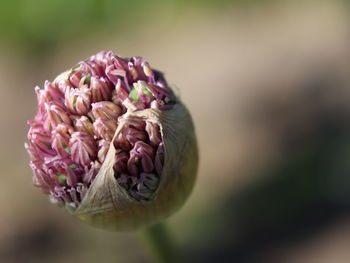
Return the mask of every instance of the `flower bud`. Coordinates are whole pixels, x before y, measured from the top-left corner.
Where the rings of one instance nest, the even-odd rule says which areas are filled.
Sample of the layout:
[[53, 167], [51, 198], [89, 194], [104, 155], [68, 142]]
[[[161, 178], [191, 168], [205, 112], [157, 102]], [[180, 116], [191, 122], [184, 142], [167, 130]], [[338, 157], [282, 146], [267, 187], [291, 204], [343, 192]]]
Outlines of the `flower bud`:
[[84, 86], [78, 89], [74, 88], [66, 88], [65, 95], [65, 105], [69, 111], [73, 114], [82, 115], [87, 114], [91, 107], [91, 90]]
[[97, 158], [97, 150], [96, 143], [93, 138], [88, 133], [82, 132], [74, 132], [71, 137], [69, 141], [69, 146], [71, 153], [71, 157], [74, 162], [79, 164], [83, 166], [88, 165]]
[[81, 131], [89, 133], [92, 136], [94, 136], [94, 130], [93, 125], [89, 118], [86, 116], [82, 116], [79, 118], [75, 119], [74, 123], [74, 127], [76, 131]]
[[104, 77], [98, 78], [93, 76], [91, 79], [90, 85], [92, 97], [91, 96], [91, 101], [93, 102], [106, 101], [110, 99], [112, 91], [111, 87], [111, 83], [105, 78]]
[[65, 124], [59, 124], [52, 132], [52, 148], [56, 151], [59, 156], [64, 157], [68, 157], [70, 153], [69, 147], [69, 143], [71, 135], [73, 132], [73, 128]]
[[78, 71], [74, 72], [72, 72], [72, 73], [69, 77], [69, 79], [68, 79], [71, 84], [74, 88], [78, 88], [81, 80], [83, 76], [82, 72]]
[[[28, 139], [30, 143], [28, 146], [30, 149], [30, 151], [37, 152], [38, 155], [45, 156], [53, 154], [53, 150], [51, 144], [51, 139], [50, 132], [47, 132], [39, 122], [33, 121], [28, 121], [29, 125], [31, 125], [31, 127], [28, 133]], [[34, 157], [33, 155], [30, 156]]]
[[54, 129], [58, 125], [62, 123], [70, 125], [72, 122], [67, 112], [63, 107], [53, 103], [50, 104], [45, 102], [45, 108], [47, 116], [44, 122], [44, 126], [45, 130], [50, 130]]
[[99, 118], [104, 119], [116, 120], [119, 115], [120, 115], [121, 111], [120, 107], [113, 103], [114, 102], [104, 101], [100, 101], [102, 102], [94, 103], [92, 105], [92, 113], [95, 119]]
[[198, 160], [196, 141], [193, 124], [189, 113], [179, 99], [175, 96], [160, 72], [152, 69], [150, 65], [140, 57], [125, 59], [108, 52], [102, 51], [61, 74], [52, 82], [45, 82], [44, 89], [36, 88], [38, 103], [38, 109], [34, 120], [29, 121], [28, 143], [24, 144], [30, 156], [30, 166], [33, 171], [33, 183], [49, 195], [52, 202], [65, 207], [72, 215], [84, 221], [101, 227], [113, 229], [131, 229], [151, 224], [160, 221], [180, 208], [190, 193], [195, 180]]
[[98, 119], [95, 120], [94, 125], [93, 123], [95, 133], [98, 138], [101, 138], [105, 140], [111, 141], [114, 135], [115, 131], [117, 127], [117, 123], [115, 120], [98, 118]]

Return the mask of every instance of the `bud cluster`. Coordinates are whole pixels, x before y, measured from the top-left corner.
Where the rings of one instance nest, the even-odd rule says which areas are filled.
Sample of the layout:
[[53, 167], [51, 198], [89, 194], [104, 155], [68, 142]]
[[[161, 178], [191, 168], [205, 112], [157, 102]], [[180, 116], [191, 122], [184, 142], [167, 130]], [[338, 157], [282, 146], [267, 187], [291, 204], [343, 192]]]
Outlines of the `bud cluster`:
[[[158, 186], [164, 162], [164, 144], [159, 125], [150, 121], [134, 118], [125, 118], [128, 113], [151, 108], [164, 110], [171, 109], [175, 103], [175, 98], [161, 73], [151, 69], [150, 65], [139, 57], [133, 57], [129, 59], [120, 58], [112, 53], [102, 51], [77, 65], [72, 69], [59, 75], [53, 82], [46, 81], [43, 89], [35, 88], [38, 101], [38, 109], [35, 118], [29, 122], [28, 142], [25, 146], [30, 156], [30, 165], [33, 171], [33, 183], [50, 195], [53, 201], [59, 204], [67, 204], [73, 207], [77, 207], [83, 199], [84, 195], [96, 176], [112, 143], [116, 150], [114, 170], [117, 182], [136, 200], [151, 200]], [[124, 123], [119, 134], [114, 136], [119, 123]]]

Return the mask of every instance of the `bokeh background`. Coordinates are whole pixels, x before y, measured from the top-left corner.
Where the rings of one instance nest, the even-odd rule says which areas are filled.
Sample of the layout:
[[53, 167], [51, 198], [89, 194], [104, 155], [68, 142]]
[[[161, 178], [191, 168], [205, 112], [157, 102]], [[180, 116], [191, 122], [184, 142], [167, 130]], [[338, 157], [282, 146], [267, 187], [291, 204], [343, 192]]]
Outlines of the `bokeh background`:
[[31, 185], [31, 171], [28, 166], [28, 157], [23, 146], [28, 128], [26, 121], [34, 116], [36, 101], [34, 87], [54, 78], [59, 73], [100, 50], [112, 50], [122, 56], [142, 55], [155, 67], [164, 71], [168, 80], [192, 112], [198, 137], [201, 159], [197, 183], [193, 193], [184, 207], [168, 220], [168, 227], [182, 256], [181, 262], [350, 263], [350, 85], [349, 9], [346, 1], [244, 0], [168, 0], [164, 1], [80, 0], [0, 0], [0, 111], [1, 127], [0, 168], [0, 263], [119, 262], [134, 263], [153, 262], [137, 232], [109, 232], [84, 225], [49, 203], [47, 197]]

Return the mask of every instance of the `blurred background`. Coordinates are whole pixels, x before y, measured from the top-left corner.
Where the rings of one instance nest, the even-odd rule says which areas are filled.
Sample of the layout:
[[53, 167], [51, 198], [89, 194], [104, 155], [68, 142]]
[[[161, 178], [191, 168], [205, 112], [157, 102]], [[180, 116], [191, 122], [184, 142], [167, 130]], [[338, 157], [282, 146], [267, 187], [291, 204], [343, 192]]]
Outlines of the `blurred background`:
[[61, 0], [0, 0], [0, 102], [1, 134], [0, 162], [2, 173], [0, 179], [0, 263], [83, 262], [153, 262], [138, 234], [133, 232], [109, 232], [93, 228], [78, 222], [61, 209], [50, 204], [46, 196], [32, 186], [27, 154], [23, 146], [28, 128], [26, 121], [34, 116], [36, 108], [35, 85], [42, 86], [46, 79], [51, 80], [59, 73], [101, 50], [111, 50], [124, 57], [142, 55], [154, 67], [164, 71], [167, 79], [190, 109], [196, 126], [201, 158], [197, 183], [193, 193], [184, 207], [167, 221], [183, 259], [180, 262], [350, 263], [350, 85], [349, 10], [346, 1], [240, 0], [169, 0], [165, 1]]

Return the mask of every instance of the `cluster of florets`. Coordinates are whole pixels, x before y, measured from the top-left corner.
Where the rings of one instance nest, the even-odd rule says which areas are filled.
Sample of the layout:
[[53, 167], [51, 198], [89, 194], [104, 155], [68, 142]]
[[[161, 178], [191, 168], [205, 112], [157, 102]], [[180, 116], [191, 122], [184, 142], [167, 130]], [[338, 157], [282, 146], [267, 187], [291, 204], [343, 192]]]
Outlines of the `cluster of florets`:
[[[34, 120], [29, 120], [30, 129], [28, 133], [28, 142], [25, 146], [30, 155], [30, 165], [33, 170], [33, 180], [34, 184], [50, 194], [53, 201], [59, 204], [67, 204], [74, 207], [78, 206], [98, 172], [112, 142], [116, 150], [115, 163], [114, 167], [115, 177], [119, 184], [126, 189], [130, 196], [138, 200], [150, 200], [158, 186], [164, 161], [164, 146], [159, 125], [151, 122], [135, 118], [123, 118], [130, 112], [152, 108], [166, 110], [172, 107], [176, 103], [173, 95], [161, 73], [151, 69], [148, 63], [137, 57], [126, 59], [121, 58], [110, 52], [101, 52], [80, 63], [74, 68], [61, 74], [52, 82], [46, 81], [43, 89], [36, 87], [36, 91], [38, 102], [38, 109]], [[114, 136], [116, 129], [121, 122], [124, 126], [118, 136]]]

